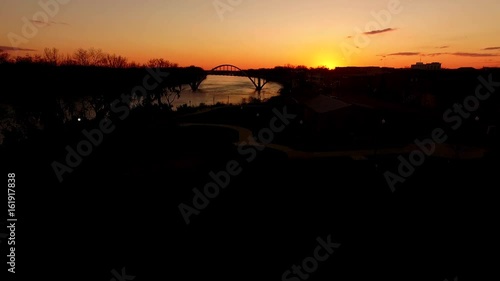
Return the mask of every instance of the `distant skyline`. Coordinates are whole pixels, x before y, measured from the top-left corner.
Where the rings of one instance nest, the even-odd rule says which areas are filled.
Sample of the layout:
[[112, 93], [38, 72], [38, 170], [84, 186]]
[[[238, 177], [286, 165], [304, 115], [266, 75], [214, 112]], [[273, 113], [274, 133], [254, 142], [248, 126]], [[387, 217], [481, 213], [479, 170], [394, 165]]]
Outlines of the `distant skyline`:
[[[194, 65], [209, 69], [220, 64], [229, 63], [244, 68], [272, 67], [285, 64], [304, 65], [311, 67], [366, 66], [408, 67], [418, 61], [429, 63], [435, 61], [441, 62], [444, 68], [473, 67], [500, 67], [500, 26], [497, 18], [500, 13], [500, 1], [494, 0], [399, 0], [184, 0], [123, 0], [119, 1], [97, 0], [49, 0], [33, 1], [1, 0], [0, 5], [0, 49], [13, 54], [15, 46], [21, 49], [17, 54], [40, 53], [45, 48], [58, 48], [63, 54], [72, 53], [79, 48], [87, 49], [92, 47], [127, 57], [131, 61], [143, 63], [152, 58], [164, 58], [184, 66]], [[47, 3], [45, 11], [38, 2]]]

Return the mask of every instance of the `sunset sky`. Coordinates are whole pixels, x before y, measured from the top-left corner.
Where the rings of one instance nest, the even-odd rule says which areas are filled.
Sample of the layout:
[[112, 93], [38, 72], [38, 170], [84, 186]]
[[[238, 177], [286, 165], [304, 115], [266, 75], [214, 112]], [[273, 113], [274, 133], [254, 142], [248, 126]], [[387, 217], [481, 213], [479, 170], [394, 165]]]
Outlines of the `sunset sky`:
[[[72, 53], [78, 48], [99, 48], [108, 53], [114, 53], [128, 57], [130, 61], [144, 62], [151, 58], [164, 58], [184, 66], [195, 65], [210, 69], [220, 64], [229, 63], [244, 68], [272, 67], [285, 64], [314, 66], [366, 66], [370, 65], [400, 67], [406, 67], [417, 61], [429, 62], [438, 61], [446, 68], [500, 66], [500, 1], [496, 0], [252, 0], [62, 0], [55, 7], [56, 0], [1, 0], [0, 5], [0, 48], [13, 54], [12, 47], [27, 49], [16, 54], [41, 52], [45, 47], [58, 48], [64, 53]], [[49, 15], [38, 3], [52, 3]], [[35, 35], [29, 27], [32, 23], [36, 27]]]

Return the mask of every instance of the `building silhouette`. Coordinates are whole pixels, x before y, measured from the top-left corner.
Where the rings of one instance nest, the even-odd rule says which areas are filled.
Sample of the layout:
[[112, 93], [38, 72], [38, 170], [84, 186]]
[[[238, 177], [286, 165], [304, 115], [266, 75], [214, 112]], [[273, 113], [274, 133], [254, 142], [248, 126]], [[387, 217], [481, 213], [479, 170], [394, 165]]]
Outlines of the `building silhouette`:
[[417, 62], [417, 63], [411, 66], [411, 69], [428, 70], [440, 70], [441, 68], [441, 63], [437, 62], [433, 62], [431, 63], [425, 64], [421, 62]]

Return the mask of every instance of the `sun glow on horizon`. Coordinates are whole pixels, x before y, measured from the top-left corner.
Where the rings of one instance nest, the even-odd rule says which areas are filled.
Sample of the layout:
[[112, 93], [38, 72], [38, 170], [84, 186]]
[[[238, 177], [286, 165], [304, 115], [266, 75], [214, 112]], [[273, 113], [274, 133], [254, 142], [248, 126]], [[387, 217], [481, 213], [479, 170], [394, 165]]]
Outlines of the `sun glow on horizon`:
[[329, 62], [325, 62], [321, 65], [324, 66], [329, 69], [334, 69], [338, 66], [335, 63], [331, 62], [327, 61]]
[[327, 59], [323, 60], [322, 60], [317, 64], [313, 66], [315, 67], [325, 67], [329, 69], [334, 69], [339, 66], [333, 59]]
[[313, 56], [310, 64], [309, 65], [314, 68], [319, 67], [325, 67], [329, 69], [334, 69], [339, 66], [338, 60], [333, 52], [331, 53], [327, 51], [324, 50], [319, 52], [314, 56]]
[[[0, 33], [7, 35], [0, 39], [0, 49], [15, 56], [12, 38], [20, 44], [15, 52], [32, 55], [43, 53], [44, 48], [57, 48], [63, 56], [72, 55], [76, 50], [94, 48], [108, 53], [127, 57], [129, 62], [144, 63], [153, 58], [162, 58], [183, 66], [197, 65], [207, 70], [224, 63], [233, 64], [243, 69], [269, 68], [286, 64], [316, 68], [323, 66], [330, 68], [352, 66], [409, 67], [420, 59], [438, 61], [448, 68], [469, 67], [500, 67], [500, 44], [497, 38], [500, 31], [497, 18], [500, 7], [500, 2], [493, 0], [462, 1], [452, 0], [442, 0], [400, 1], [401, 13], [393, 14], [387, 9], [396, 1], [382, 0], [368, 0], [266, 1], [262, 0], [246, 1], [220, 0], [226, 7], [222, 13], [215, 8], [212, 1], [194, 0], [150, 0], [146, 1], [122, 0], [117, 10], [115, 1], [63, 1], [69, 3], [59, 5], [57, 15], [47, 15], [36, 1], [1, 0], [0, 8], [3, 13]], [[38, 31], [36, 38], [22, 34], [34, 28]], [[44, 19], [44, 15], [52, 21], [42, 25], [33, 23]], [[447, 20], [443, 21], [444, 10]]]

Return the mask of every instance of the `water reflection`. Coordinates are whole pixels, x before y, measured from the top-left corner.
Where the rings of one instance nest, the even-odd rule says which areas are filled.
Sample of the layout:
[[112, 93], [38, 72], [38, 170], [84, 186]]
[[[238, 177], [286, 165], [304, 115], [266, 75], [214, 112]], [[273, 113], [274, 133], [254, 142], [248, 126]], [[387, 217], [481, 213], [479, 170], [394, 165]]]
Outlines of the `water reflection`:
[[209, 75], [205, 81], [201, 85], [199, 90], [193, 93], [189, 87], [184, 88], [179, 99], [174, 101], [173, 105], [176, 107], [186, 104], [186, 105], [197, 106], [201, 104], [212, 105], [217, 103], [230, 104], [239, 104], [250, 101], [252, 99], [257, 99], [263, 101], [278, 95], [282, 85], [275, 83], [269, 83], [259, 92], [256, 91], [254, 86], [249, 79], [245, 77], [225, 76], [215, 76]]
[[[260, 92], [256, 91], [254, 86], [247, 77], [223, 76], [215, 76], [209, 75], [206, 80], [202, 83], [198, 91], [193, 92], [188, 85], [184, 85], [179, 97], [175, 99], [172, 103], [174, 110], [178, 107], [185, 105], [194, 107], [202, 105], [214, 105], [218, 103], [227, 104], [240, 104], [250, 102], [254, 100], [264, 101], [278, 95], [282, 85], [275, 83], [268, 83]], [[79, 119], [77, 118], [91, 120], [96, 118], [97, 112], [101, 111], [109, 102], [102, 97], [95, 96], [86, 97], [68, 100], [58, 100], [56, 108], [58, 108], [57, 117], [65, 123]], [[11, 131], [16, 131], [21, 135], [25, 135], [24, 132], [28, 127], [42, 129], [43, 127], [40, 117], [33, 114], [20, 119], [19, 115], [10, 105], [0, 105], [0, 145], [3, 141], [4, 135]], [[151, 101], [141, 97], [132, 97], [130, 104], [132, 108], [143, 105], [147, 103], [158, 104], [157, 100]], [[164, 105], [168, 104], [166, 96], [161, 99]]]

